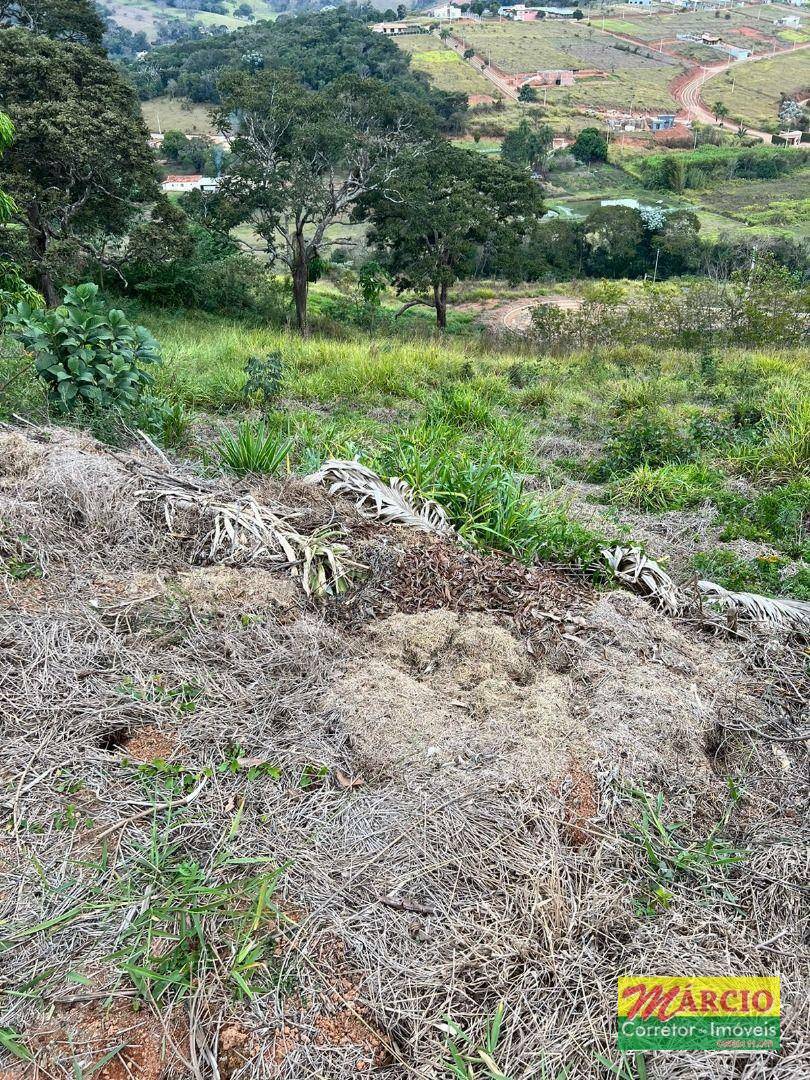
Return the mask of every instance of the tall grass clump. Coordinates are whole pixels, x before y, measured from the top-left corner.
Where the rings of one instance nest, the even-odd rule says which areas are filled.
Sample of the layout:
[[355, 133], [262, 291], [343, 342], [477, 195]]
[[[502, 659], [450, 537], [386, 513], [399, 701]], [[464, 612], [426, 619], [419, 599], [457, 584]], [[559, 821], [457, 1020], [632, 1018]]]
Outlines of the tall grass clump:
[[787, 480], [810, 476], [810, 395], [799, 392], [794, 393], [784, 390], [773, 396], [766, 406], [759, 430], [760, 437], [756, 445], [746, 448], [739, 456], [739, 463], [744, 470], [754, 476], [769, 476]]
[[539, 498], [527, 492], [522, 481], [506, 467], [492, 445], [461, 439], [449, 427], [424, 425], [397, 436], [380, 454], [374, 465], [384, 474], [400, 476], [409, 482], [421, 496], [434, 499], [442, 505], [461, 536], [476, 548], [502, 550], [528, 563], [539, 559], [562, 565], [590, 566], [598, 562], [598, 551], [606, 540], [569, 519], [563, 505], [556, 500]]
[[723, 482], [722, 474], [702, 464], [693, 463], [681, 465], [665, 465], [658, 468], [641, 465], [625, 476], [613, 481], [610, 488], [610, 500], [616, 505], [654, 512], [685, 509], [699, 505], [722, 490]]
[[271, 475], [278, 471], [289, 455], [292, 448], [292, 440], [280, 432], [269, 429], [263, 420], [255, 423], [246, 421], [239, 424], [233, 432], [226, 429], [222, 431], [214, 450], [220, 464], [238, 477], [250, 474], [264, 474]]

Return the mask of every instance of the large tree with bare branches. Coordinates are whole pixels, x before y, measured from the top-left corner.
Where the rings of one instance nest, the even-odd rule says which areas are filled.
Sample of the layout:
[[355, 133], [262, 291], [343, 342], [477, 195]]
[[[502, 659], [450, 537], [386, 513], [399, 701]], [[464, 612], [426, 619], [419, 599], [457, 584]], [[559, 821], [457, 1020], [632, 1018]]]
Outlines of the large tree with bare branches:
[[233, 162], [214, 201], [219, 220], [229, 227], [247, 223], [272, 260], [286, 266], [291, 274], [298, 327], [306, 331], [308, 284], [317, 271], [319, 253], [327, 239], [331, 245], [350, 242], [334, 231], [347, 222], [354, 203], [371, 189], [385, 190], [393, 181], [403, 147], [419, 143], [418, 121], [407, 120], [400, 100], [376, 80], [347, 77], [316, 93], [301, 86], [290, 73], [238, 73], [224, 77], [221, 88], [222, 105], [217, 116], [221, 129], [232, 134]]

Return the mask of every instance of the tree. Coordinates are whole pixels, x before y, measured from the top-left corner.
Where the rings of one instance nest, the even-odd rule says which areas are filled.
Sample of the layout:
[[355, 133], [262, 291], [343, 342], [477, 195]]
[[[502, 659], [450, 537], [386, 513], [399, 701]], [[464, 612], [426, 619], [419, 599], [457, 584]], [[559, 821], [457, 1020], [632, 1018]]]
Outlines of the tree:
[[419, 303], [435, 309], [437, 328], [446, 328], [448, 289], [455, 281], [472, 275], [485, 253], [499, 245], [506, 249], [517, 246], [539, 221], [543, 211], [541, 189], [524, 171], [508, 163], [492, 162], [476, 152], [461, 150], [442, 140], [433, 144], [428, 153], [415, 154], [401, 168], [397, 183], [392, 190], [370, 189], [358, 202], [354, 216], [370, 221], [370, 237], [400, 294], [410, 291], [420, 295], [406, 301], [398, 314]]
[[0, 27], [20, 27], [56, 39], [87, 45], [100, 46], [105, 29], [104, 22], [92, 0], [0, 0]]
[[577, 8], [572, 14], [572, 19], [579, 21], [584, 18], [584, 14], [581, 10]]
[[553, 131], [548, 124], [533, 125], [524, 117], [517, 126], [504, 137], [501, 149], [501, 157], [505, 160], [528, 167], [534, 171], [539, 171], [544, 167], [549, 151], [553, 143]]
[[712, 111], [716, 120], [720, 121], [729, 115], [729, 109], [722, 101], [718, 100], [713, 106]]
[[597, 161], [607, 161], [608, 151], [606, 139], [596, 127], [586, 127], [580, 131], [571, 148], [572, 155], [584, 163], [591, 163]]
[[[4, 258], [0, 250], [0, 318], [4, 315], [5, 311], [21, 301], [25, 301], [32, 307], [38, 307], [42, 298], [22, 280], [16, 264]], [[12, 144], [14, 137], [14, 126], [6, 114], [0, 111], [0, 155]], [[0, 225], [8, 223], [13, 217], [16, 211], [16, 206], [13, 200], [0, 188]]]
[[223, 128], [232, 127], [234, 115], [239, 118], [232, 144], [234, 156], [214, 201], [222, 223], [228, 227], [248, 221], [272, 258], [284, 264], [291, 273], [298, 328], [306, 332], [308, 285], [318, 272], [319, 254], [328, 228], [344, 222], [353, 204], [373, 187], [384, 191], [395, 175], [397, 156], [416, 126], [403, 115], [401, 101], [375, 80], [350, 78], [336, 82], [327, 90], [312, 93], [285, 74], [263, 72], [252, 75], [233, 73], [222, 80], [223, 103], [217, 119]]
[[527, 83], [525, 83], [520, 88], [518, 95], [518, 101], [522, 103], [535, 103], [538, 99], [536, 89]]
[[635, 209], [623, 206], [603, 206], [592, 212], [585, 221], [584, 238], [588, 254], [588, 270], [596, 277], [631, 277], [637, 274], [642, 265], [645, 252], [645, 230], [641, 216]]
[[396, 9], [396, 15], [398, 21], [402, 21], [405, 19], [407, 12], [407, 8], [405, 4], [399, 4]]
[[60, 302], [53, 279], [88, 251], [98, 257], [100, 244], [125, 231], [139, 204], [157, 197], [154, 163], [134, 93], [121, 78], [116, 68], [98, 51], [82, 45], [53, 40], [18, 29], [0, 30], [0, 97], [16, 128], [17, 138], [0, 162], [0, 184], [8, 190], [18, 206], [17, 218], [25, 224], [26, 245], [22, 262], [51, 306]]
[[475, 50], [471, 48], [464, 49], [463, 58], [467, 60], [472, 59], [475, 55]]

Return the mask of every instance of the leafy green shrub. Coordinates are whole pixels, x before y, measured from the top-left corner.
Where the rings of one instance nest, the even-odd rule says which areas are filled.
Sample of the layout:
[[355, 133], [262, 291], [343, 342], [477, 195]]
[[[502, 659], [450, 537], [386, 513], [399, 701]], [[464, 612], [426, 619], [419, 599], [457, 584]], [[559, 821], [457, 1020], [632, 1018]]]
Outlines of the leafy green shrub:
[[10, 331], [35, 357], [36, 370], [46, 383], [50, 402], [61, 411], [68, 411], [81, 404], [92, 408], [133, 407], [152, 380], [145, 367], [160, 361], [158, 344], [144, 327], [131, 325], [122, 310], [107, 307], [99, 298], [97, 285], [89, 283], [66, 289], [64, 305], [46, 312], [21, 302], [5, 321]]
[[724, 530], [721, 539], [730, 540], [739, 538], [771, 544], [793, 557], [810, 559], [810, 479], [802, 478], [787, 485], [776, 487], [760, 494], [753, 500], [745, 496], [729, 493], [717, 503], [724, 518]]
[[270, 430], [264, 422], [253, 423], [246, 421], [239, 424], [234, 433], [226, 429], [221, 432], [219, 441], [215, 444], [214, 449], [221, 464], [236, 475], [240, 476], [252, 473], [273, 474], [280, 468], [291, 451], [293, 441], [277, 431]]
[[772, 596], [787, 596], [802, 600], [810, 600], [810, 568], [805, 567], [789, 571], [790, 560], [777, 556], [762, 556], [749, 560], [727, 550], [717, 549], [711, 552], [701, 553], [693, 557], [693, 565], [700, 576], [732, 591], [751, 592]]
[[685, 464], [681, 465], [665, 465], [655, 469], [645, 465], [640, 466], [626, 476], [614, 481], [611, 487], [611, 501], [619, 505], [654, 512], [683, 509], [699, 505], [722, 489], [723, 479], [721, 474], [701, 464]]
[[267, 412], [271, 405], [276, 401], [280, 394], [283, 381], [283, 363], [281, 353], [277, 351], [273, 351], [264, 356], [250, 356], [246, 362], [245, 367], [246, 381], [244, 385], [244, 393], [249, 396], [255, 395], [260, 397], [263, 411]]
[[602, 461], [597, 467], [598, 478], [604, 479], [625, 474], [643, 464], [655, 468], [668, 464], [686, 462], [691, 455], [691, 448], [662, 407], [644, 405], [616, 419], [610, 425], [608, 431], [609, 436]]

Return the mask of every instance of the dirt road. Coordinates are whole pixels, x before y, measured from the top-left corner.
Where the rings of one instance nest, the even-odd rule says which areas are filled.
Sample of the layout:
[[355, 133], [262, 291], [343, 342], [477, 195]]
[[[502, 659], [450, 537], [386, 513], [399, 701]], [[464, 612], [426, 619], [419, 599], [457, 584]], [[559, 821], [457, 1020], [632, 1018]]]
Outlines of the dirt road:
[[533, 310], [541, 305], [553, 306], [565, 310], [576, 310], [582, 305], [582, 299], [575, 296], [542, 296], [518, 299], [490, 308], [482, 313], [482, 320], [491, 331], [521, 334], [525, 333], [530, 329]]
[[[674, 95], [690, 118], [706, 124], [714, 124], [719, 123], [701, 99], [705, 82], [733, 67], [771, 58], [795, 50], [789, 49], [750, 57], [744, 60], [723, 62], [694, 69], [680, 84], [673, 87]], [[767, 143], [773, 142], [771, 134], [749, 127], [747, 133], [758, 138]], [[736, 131], [738, 127], [737, 123], [728, 119], [723, 119], [722, 126]], [[809, 45], [801, 45], [796, 48], [805, 49]]]

